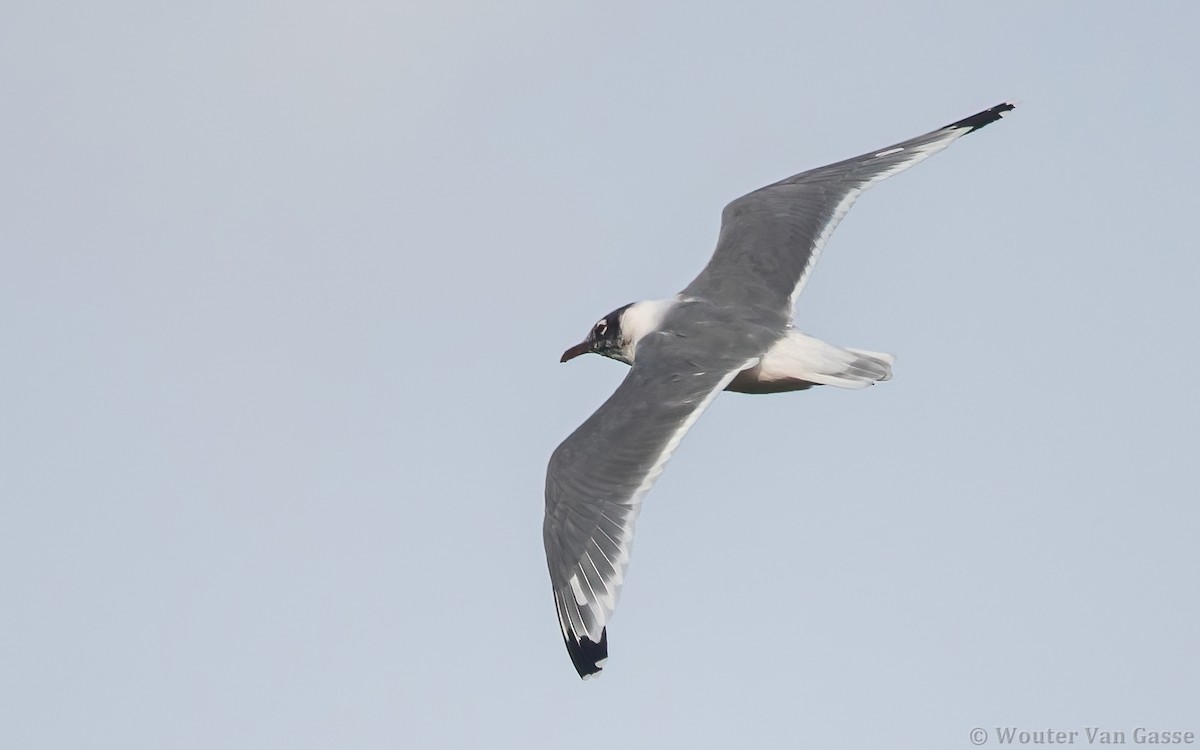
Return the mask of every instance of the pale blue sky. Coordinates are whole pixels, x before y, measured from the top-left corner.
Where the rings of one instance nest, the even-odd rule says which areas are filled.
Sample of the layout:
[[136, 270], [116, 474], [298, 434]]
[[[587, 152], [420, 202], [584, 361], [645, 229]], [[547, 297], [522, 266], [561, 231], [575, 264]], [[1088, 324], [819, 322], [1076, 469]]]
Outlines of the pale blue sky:
[[[1197, 6], [1191, 3], [752, 3], [705, 9], [683, 3], [71, 3], [9, 1], [0, 32], [0, 748], [795, 747], [967, 748], [973, 726], [1200, 730], [1197, 455], [1200, 450], [1195, 230]], [[1011, 116], [867, 193], [835, 234], [798, 305], [799, 325], [831, 343], [897, 353], [895, 380], [860, 393], [825, 389], [773, 397], [721, 396], [691, 433], [646, 503], [602, 678], [580, 683], [560, 642], [541, 545], [542, 481], [549, 452], [613, 390], [625, 370], [596, 356], [559, 366], [558, 355], [604, 313], [629, 301], [673, 295], [708, 259], [725, 201], [786, 175], [924, 132], [1007, 99], [1021, 103]]]

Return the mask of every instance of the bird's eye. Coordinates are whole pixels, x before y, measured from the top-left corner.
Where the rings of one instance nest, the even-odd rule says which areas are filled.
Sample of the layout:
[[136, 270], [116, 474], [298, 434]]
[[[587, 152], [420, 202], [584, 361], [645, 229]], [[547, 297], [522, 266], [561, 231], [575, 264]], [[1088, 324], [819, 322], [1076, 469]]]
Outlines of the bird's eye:
[[605, 334], [607, 330], [608, 325], [606, 319], [598, 322], [595, 326], [593, 330], [594, 335], [601, 336]]

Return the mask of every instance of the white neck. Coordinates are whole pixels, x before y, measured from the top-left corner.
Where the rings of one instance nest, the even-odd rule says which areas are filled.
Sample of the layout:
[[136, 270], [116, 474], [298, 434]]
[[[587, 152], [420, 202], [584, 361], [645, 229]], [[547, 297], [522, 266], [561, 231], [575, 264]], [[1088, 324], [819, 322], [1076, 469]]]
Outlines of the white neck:
[[678, 298], [668, 300], [655, 300], [638, 302], [631, 305], [622, 313], [620, 323], [622, 338], [628, 341], [625, 352], [629, 365], [634, 361], [637, 343], [647, 335], [659, 330], [665, 315], [679, 302]]

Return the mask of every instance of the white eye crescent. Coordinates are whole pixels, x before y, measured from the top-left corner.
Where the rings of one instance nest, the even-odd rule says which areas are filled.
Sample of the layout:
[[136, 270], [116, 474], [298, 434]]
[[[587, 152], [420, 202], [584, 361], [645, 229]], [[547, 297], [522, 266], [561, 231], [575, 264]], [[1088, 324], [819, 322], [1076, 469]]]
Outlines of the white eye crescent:
[[593, 330], [593, 333], [598, 336], [602, 336], [606, 333], [608, 325], [606, 319], [603, 319], [596, 324]]

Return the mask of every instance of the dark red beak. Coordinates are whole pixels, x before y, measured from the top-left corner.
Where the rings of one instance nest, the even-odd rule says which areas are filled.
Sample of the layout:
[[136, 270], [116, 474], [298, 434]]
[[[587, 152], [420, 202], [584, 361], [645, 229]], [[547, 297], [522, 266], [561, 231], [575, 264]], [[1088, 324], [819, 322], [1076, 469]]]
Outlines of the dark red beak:
[[587, 353], [591, 352], [591, 345], [589, 341], [585, 341], [564, 351], [559, 363], [564, 363], [574, 358]]

